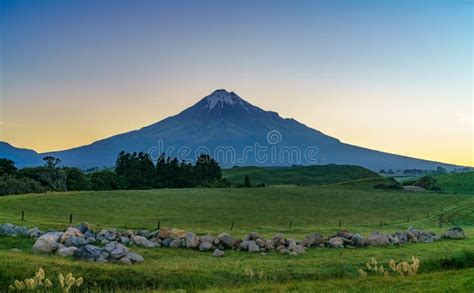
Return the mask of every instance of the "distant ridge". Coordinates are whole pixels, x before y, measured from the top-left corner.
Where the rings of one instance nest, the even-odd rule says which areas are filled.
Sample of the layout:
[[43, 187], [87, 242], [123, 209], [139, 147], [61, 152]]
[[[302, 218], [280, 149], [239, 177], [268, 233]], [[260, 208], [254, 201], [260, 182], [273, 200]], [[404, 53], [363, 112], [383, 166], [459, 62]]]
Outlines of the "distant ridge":
[[[83, 168], [112, 166], [119, 152], [123, 150], [128, 152], [143, 151], [150, 153], [155, 159], [161, 152], [187, 160], [195, 159], [197, 153], [208, 152], [227, 168], [235, 165], [248, 166], [279, 166], [329, 164], [345, 164], [362, 166], [372, 170], [389, 169], [434, 169], [439, 166], [449, 169], [457, 167], [456, 165], [424, 160], [386, 153], [343, 143], [337, 139], [324, 134], [293, 119], [282, 118], [276, 112], [266, 111], [251, 104], [234, 93], [220, 88], [180, 113], [143, 128], [103, 139], [88, 145], [66, 150], [35, 155], [31, 150], [2, 152], [0, 154], [24, 165], [32, 165], [38, 162], [38, 156], [52, 155], [60, 158], [65, 165]], [[266, 148], [266, 158], [259, 157], [260, 148]]]

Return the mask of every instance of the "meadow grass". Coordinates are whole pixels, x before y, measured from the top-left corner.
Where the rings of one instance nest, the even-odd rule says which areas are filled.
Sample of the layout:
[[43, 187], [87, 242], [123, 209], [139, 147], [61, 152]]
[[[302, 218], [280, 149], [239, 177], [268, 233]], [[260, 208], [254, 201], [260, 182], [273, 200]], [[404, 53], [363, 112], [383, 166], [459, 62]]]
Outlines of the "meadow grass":
[[[461, 224], [469, 236], [474, 234], [474, 196], [467, 194], [416, 193], [396, 191], [380, 191], [369, 188], [359, 182], [352, 184], [348, 183], [326, 186], [301, 187], [289, 186], [243, 189], [173, 189], [138, 191], [70, 192], [0, 197], [0, 221], [39, 227], [63, 229], [68, 226], [69, 214], [74, 214], [74, 225], [86, 220], [95, 228], [144, 229], [155, 230], [159, 218], [162, 226], [182, 228], [199, 234], [229, 232], [240, 238], [250, 231], [257, 231], [267, 237], [281, 231], [285, 236], [301, 239], [308, 234], [317, 231], [329, 236], [340, 228], [338, 219], [342, 219], [342, 227], [365, 235], [376, 230], [390, 232], [400, 229], [407, 229], [410, 225], [439, 233], [451, 225]], [[0, 237], [0, 291], [15, 280], [30, 276], [41, 266], [52, 276], [70, 271], [84, 277], [86, 287], [98, 290], [175, 290], [220, 292], [230, 290], [238, 292], [251, 291], [336, 291], [349, 289], [354, 292], [396, 290], [424, 291], [427, 283], [437, 281], [429, 288], [435, 291], [457, 290], [474, 291], [471, 258], [473, 253], [474, 237], [458, 241], [443, 240], [429, 244], [418, 243], [401, 246], [373, 247], [358, 249], [311, 249], [306, 253], [295, 257], [274, 252], [264, 255], [228, 250], [223, 258], [215, 258], [209, 253], [183, 249], [146, 249], [135, 247], [131, 248], [144, 256], [146, 262], [129, 267], [112, 264], [89, 263], [55, 255], [47, 256], [30, 253], [33, 239]], [[357, 272], [372, 257], [387, 264], [392, 258], [396, 261], [409, 260], [413, 254], [421, 260], [420, 274], [415, 277], [371, 277], [362, 280]], [[20, 221], [21, 209], [25, 210], [25, 222]], [[444, 217], [443, 227], [438, 227], [440, 214]], [[12, 252], [11, 248], [20, 248], [22, 252]], [[231, 222], [235, 221], [234, 230], [230, 231]], [[255, 272], [252, 277], [248, 270]]]

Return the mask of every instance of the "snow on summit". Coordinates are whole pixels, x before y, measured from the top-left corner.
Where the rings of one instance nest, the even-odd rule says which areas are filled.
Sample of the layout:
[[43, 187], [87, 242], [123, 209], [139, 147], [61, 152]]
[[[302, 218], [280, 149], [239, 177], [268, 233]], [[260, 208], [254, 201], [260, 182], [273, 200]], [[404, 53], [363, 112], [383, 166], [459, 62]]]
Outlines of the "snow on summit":
[[223, 108], [225, 104], [230, 105], [234, 105], [238, 103], [242, 105], [243, 106], [244, 105], [244, 101], [237, 95], [233, 92], [227, 92], [226, 90], [222, 89], [221, 90], [217, 90], [215, 91], [210, 95], [205, 98], [208, 102], [208, 106], [209, 110], [211, 110], [217, 106], [220, 105], [221, 108]]

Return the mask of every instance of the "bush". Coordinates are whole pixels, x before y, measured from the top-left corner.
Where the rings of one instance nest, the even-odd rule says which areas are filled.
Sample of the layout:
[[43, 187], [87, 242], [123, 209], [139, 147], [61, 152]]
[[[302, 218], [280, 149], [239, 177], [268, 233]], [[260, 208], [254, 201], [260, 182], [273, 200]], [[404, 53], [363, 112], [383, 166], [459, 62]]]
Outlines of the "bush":
[[11, 176], [2, 176], [0, 179], [0, 195], [18, 194], [33, 193], [40, 193], [45, 192], [48, 188], [43, 187], [40, 183], [30, 178], [24, 177], [20, 178], [16, 178]]
[[120, 176], [119, 176], [114, 172], [107, 170], [102, 170], [104, 171], [99, 171], [92, 173], [88, 176], [90, 181], [92, 190], [117, 190], [126, 188], [126, 183], [124, 179]]
[[440, 187], [436, 185], [436, 180], [434, 177], [430, 176], [424, 176], [415, 181], [415, 182], [413, 185], [421, 187], [427, 189], [425, 190], [440, 191], [441, 189]]

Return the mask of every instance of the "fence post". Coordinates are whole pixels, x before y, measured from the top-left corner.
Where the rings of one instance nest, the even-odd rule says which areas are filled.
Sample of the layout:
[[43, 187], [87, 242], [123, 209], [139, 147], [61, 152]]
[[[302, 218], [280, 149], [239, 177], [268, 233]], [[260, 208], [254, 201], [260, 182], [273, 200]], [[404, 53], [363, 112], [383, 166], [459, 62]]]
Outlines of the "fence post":
[[73, 220], [73, 216], [71, 213], [69, 219], [69, 224], [72, 224]]
[[230, 229], [232, 232], [234, 225], [234, 221], [232, 221]]
[[381, 219], [380, 222], [380, 227], [384, 226], [383, 225], [383, 219]]
[[24, 221], [24, 213], [25, 215], [24, 210], [22, 210], [21, 215], [21, 221]]
[[290, 219], [290, 230], [292, 227], [292, 221]]
[[342, 225], [342, 222], [340, 218], [339, 220], [339, 227], [343, 226]]
[[157, 226], [157, 230], [160, 230], [160, 224], [161, 224], [159, 219], [158, 218]]
[[443, 222], [443, 215], [440, 215], [438, 220], [439, 228], [442, 228]]
[[408, 215], [407, 220], [408, 223], [410, 221], [410, 217]]

